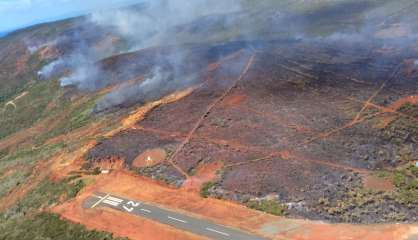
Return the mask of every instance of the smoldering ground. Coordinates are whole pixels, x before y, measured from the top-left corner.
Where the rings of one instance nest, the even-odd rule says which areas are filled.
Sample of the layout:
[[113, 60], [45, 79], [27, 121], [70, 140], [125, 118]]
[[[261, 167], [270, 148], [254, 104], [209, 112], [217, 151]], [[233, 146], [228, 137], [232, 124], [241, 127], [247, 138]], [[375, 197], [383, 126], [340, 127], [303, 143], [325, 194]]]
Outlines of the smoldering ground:
[[[183, 0], [163, 0], [159, 1], [146, 1], [132, 7], [94, 13], [85, 18], [84, 33], [99, 31], [120, 38], [124, 48], [96, 50], [88, 44], [80, 44], [71, 53], [56, 61], [70, 69], [71, 74], [61, 77], [61, 85], [75, 85], [84, 90], [95, 90], [114, 84], [123, 84], [98, 101], [96, 108], [99, 111], [128, 103], [142, 102], [185, 87], [196, 82], [195, 78], [204, 65], [215, 59], [209, 59], [208, 54], [197, 54], [199, 62], [191, 58], [188, 44], [201, 44], [223, 46], [225, 42], [240, 41], [248, 42], [241, 48], [247, 48], [253, 41], [269, 41], [283, 39], [310, 41], [314, 43], [336, 42], [341, 41], [357, 44], [374, 41], [378, 44], [397, 44], [402, 45], [416, 38], [413, 21], [408, 17], [397, 19], [385, 18], [387, 11], [393, 8], [390, 1], [383, 1], [377, 5], [374, 1], [357, 2], [349, 0], [340, 2], [326, 1], [325, 7], [319, 8], [315, 4], [302, 1], [293, 5], [301, 4], [301, 9], [310, 9], [305, 11], [291, 11], [284, 1], [255, 3], [247, 0], [231, 0], [214, 3], [208, 0], [187, 1]], [[148, 61], [150, 66], [145, 68], [135, 67], [135, 62], [125, 62], [134, 67], [117, 67], [113, 72], [103, 68], [102, 62], [116, 57], [112, 55], [162, 47], [169, 47], [174, 54], [163, 53]], [[386, 37], [382, 29], [400, 25], [410, 33], [397, 38]], [[128, 83], [124, 82], [136, 78], [140, 75], [144, 76], [143, 80]], [[41, 71], [48, 73], [51, 67], [56, 67], [54, 62]], [[79, 35], [80, 40], [86, 36]]]
[[[186, 87], [195, 82], [200, 68], [207, 65], [209, 60], [202, 56], [198, 64], [189, 57], [190, 49], [178, 40], [172, 29], [180, 25], [185, 24], [197, 18], [213, 14], [218, 14], [239, 11], [240, 7], [239, 2], [231, 1], [218, 4], [210, 4], [209, 0], [187, 1], [149, 1], [132, 9], [121, 9], [113, 11], [106, 11], [94, 13], [88, 19], [93, 25], [109, 30], [112, 34], [123, 38], [127, 44], [125, 51], [130, 52], [154, 47], [169, 46], [169, 54], [160, 54], [153, 62], [153, 67], [146, 72], [142, 72], [141, 75], [150, 76], [142, 82], [123, 84], [101, 99], [95, 108], [99, 111], [118, 105], [159, 98], [164, 94]], [[97, 68], [93, 72], [96, 76], [85, 77], [86, 70], [85, 66], [79, 66], [72, 75], [61, 80], [65, 85], [71, 84], [84, 85], [93, 88], [104, 87], [101, 83], [96, 81], [97, 77]], [[123, 74], [134, 78], [136, 74], [127, 71]], [[113, 81], [108, 79], [109, 83]]]

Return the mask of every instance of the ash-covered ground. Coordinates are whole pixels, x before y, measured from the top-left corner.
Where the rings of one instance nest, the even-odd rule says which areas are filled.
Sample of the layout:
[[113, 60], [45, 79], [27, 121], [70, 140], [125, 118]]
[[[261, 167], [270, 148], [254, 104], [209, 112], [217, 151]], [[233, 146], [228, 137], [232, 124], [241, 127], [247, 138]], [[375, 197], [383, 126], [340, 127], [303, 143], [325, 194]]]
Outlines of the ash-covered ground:
[[[407, 46], [367, 41], [360, 45], [341, 40], [325, 42], [315, 41], [261, 42], [244, 44], [235, 51], [215, 59], [197, 81], [200, 85], [191, 95], [174, 103], [161, 106], [151, 112], [132, 130], [119, 133], [115, 137], [104, 140], [88, 153], [88, 160], [97, 161], [115, 156], [124, 159], [128, 167], [137, 156], [149, 149], [162, 148], [168, 153], [167, 161], [153, 166], [135, 170], [139, 173], [179, 187], [186, 178], [194, 174], [196, 168], [209, 163], [221, 161], [224, 167], [218, 174], [218, 179], [208, 191], [211, 196], [245, 203], [265, 200], [281, 202], [290, 216], [341, 222], [371, 223], [382, 222], [417, 221], [418, 206], [416, 197], [416, 171], [412, 168], [402, 169], [418, 158], [418, 108], [417, 103], [418, 87], [416, 74], [408, 74], [408, 59], [418, 56], [417, 45], [412, 43]], [[366, 176], [384, 180], [393, 177], [394, 181], [385, 189], [365, 183]], [[252, 55], [254, 59], [244, 77], [239, 78]]]

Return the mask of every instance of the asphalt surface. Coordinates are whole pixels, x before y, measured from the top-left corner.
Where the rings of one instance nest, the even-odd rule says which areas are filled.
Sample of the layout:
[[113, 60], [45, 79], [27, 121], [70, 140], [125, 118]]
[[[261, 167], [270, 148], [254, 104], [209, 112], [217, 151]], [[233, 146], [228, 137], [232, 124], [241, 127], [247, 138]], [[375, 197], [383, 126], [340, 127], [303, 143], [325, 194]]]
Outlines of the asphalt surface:
[[186, 231], [212, 239], [217, 240], [268, 240], [265, 238], [261, 237], [232, 228], [220, 225], [207, 220], [195, 218], [148, 204], [123, 198], [105, 193], [97, 193], [85, 201], [83, 207], [88, 208], [101, 208], [106, 207], [131, 214], [149, 219], [182, 230]]

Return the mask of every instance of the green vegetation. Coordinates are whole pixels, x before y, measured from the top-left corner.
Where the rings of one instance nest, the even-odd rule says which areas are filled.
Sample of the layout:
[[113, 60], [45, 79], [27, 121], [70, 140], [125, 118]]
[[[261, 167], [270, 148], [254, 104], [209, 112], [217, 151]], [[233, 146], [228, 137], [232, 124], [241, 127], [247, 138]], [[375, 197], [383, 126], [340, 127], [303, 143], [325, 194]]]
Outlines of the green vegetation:
[[20, 165], [27, 167], [32, 167], [39, 160], [46, 160], [59, 151], [65, 148], [67, 146], [63, 143], [56, 143], [58, 144], [46, 145], [36, 148], [22, 149], [18, 149], [18, 150], [3, 157], [0, 162], [0, 173], [6, 170], [6, 168], [15, 166]]
[[73, 184], [72, 185], [70, 189], [68, 190], [67, 195], [68, 198], [72, 198], [76, 197], [76, 196], [86, 185], [86, 183], [81, 179], [79, 180], [78, 180]]
[[17, 187], [21, 184], [24, 183], [29, 176], [31, 172], [27, 169], [23, 169], [23, 170], [20, 169], [3, 178], [1, 178], [0, 183], [0, 198], [5, 196], [12, 190], [16, 187]]
[[84, 187], [84, 183], [80, 182], [84, 180], [78, 180], [74, 182], [67, 179], [59, 182], [55, 182], [45, 179], [34, 189], [27, 194], [25, 198], [21, 200], [13, 207], [9, 209], [4, 213], [3, 217], [6, 217], [6, 219], [13, 218], [31, 213], [37, 213], [39, 209], [58, 203], [59, 199], [61, 198], [66, 200], [72, 198]]
[[0, 214], [0, 239], [10, 240], [41, 239], [41, 240], [58, 239], [63, 240], [68, 239], [109, 240], [113, 239], [112, 234], [95, 231], [88, 231], [82, 225], [70, 223], [60, 219], [58, 215], [39, 211], [39, 209], [55, 204], [64, 196], [66, 200], [72, 198], [85, 186], [83, 180], [78, 180], [74, 181], [73, 177], [60, 182], [53, 182], [46, 179], [41, 183], [22, 200], [18, 202], [15, 206]]
[[27, 49], [25, 44], [21, 44], [21, 40], [19, 37], [9, 36], [7, 40], [0, 41], [0, 55], [8, 57], [0, 58], [0, 65], [3, 67], [0, 71], [0, 104], [4, 103], [9, 98], [22, 92], [25, 87], [34, 83], [38, 77], [36, 72], [48, 63], [44, 60], [42, 60], [38, 54], [34, 54], [28, 55]]
[[356, 218], [355, 214], [350, 211], [357, 208], [364, 208], [368, 205], [378, 203], [382, 204], [385, 198], [388, 194], [383, 195], [373, 190], [361, 188], [357, 189], [351, 190], [345, 193], [345, 198], [337, 200], [334, 204], [329, 199], [325, 198], [321, 198], [318, 202], [321, 206], [325, 208], [329, 215], [336, 215], [340, 216], [349, 222], [352, 222], [354, 218]]
[[396, 187], [396, 191], [394, 195], [394, 199], [397, 203], [408, 205], [412, 204], [417, 205], [418, 203], [418, 181], [417, 168], [412, 164], [408, 164], [408, 165], [398, 170], [393, 173], [393, 181]]
[[405, 143], [405, 141], [418, 141], [418, 138], [415, 136], [418, 136], [418, 124], [414, 121], [410, 119], [403, 117], [399, 117], [399, 118], [389, 124], [383, 131], [383, 138], [391, 141], [398, 145], [401, 145]]
[[248, 207], [256, 210], [261, 211], [278, 216], [282, 216], [286, 215], [286, 211], [287, 207], [275, 200], [262, 200], [260, 201], [249, 201], [247, 204]]
[[16, 96], [20, 93], [25, 89], [25, 87], [24, 85], [21, 85], [17, 86], [10, 86], [6, 88], [0, 89], [0, 104], [3, 106], [7, 99], [14, 97], [12, 96]]
[[8, 175], [0, 179], [0, 198], [5, 196], [15, 188], [26, 182], [28, 178], [32, 173], [35, 165], [39, 160], [47, 161], [48, 159], [66, 146], [65, 144], [59, 143], [60, 144], [46, 145], [38, 148], [20, 149], [4, 156], [0, 158], [0, 176], [7, 173], [8, 170], [12, 172]]
[[19, 99], [12, 101], [19, 95], [13, 97], [8, 100], [13, 102], [16, 107], [14, 107], [12, 103], [6, 106], [5, 102], [0, 113], [0, 139], [5, 137], [18, 131], [31, 126], [40, 119], [49, 113], [47, 107], [50, 102], [58, 97], [63, 92], [59, 88], [59, 84], [56, 80], [52, 82], [48, 81], [44, 81], [42, 82], [38, 82], [31, 84], [24, 88], [22, 93], [26, 92], [28, 93]]
[[[386, 179], [391, 179], [395, 185], [395, 189], [391, 191], [377, 191], [360, 187], [349, 191], [344, 194], [344, 197], [333, 202], [329, 199], [323, 198], [318, 201], [319, 207], [325, 210], [328, 214], [340, 217], [342, 221], [349, 222], [359, 222], [362, 217], [371, 214], [380, 214], [379, 219], [387, 221], [405, 221], [407, 212], [412, 211], [416, 211], [416, 207], [418, 203], [418, 175], [416, 175], [417, 169], [411, 162], [393, 171], [380, 171], [376, 173], [376, 176]], [[385, 211], [385, 208], [389, 205], [396, 205], [399, 211]]]
[[403, 105], [399, 110], [401, 112], [413, 117], [418, 117], [418, 105], [416, 105], [409, 103], [407, 103]]
[[[67, 134], [90, 123], [91, 120], [93, 120], [92, 116], [92, 112], [95, 105], [96, 99], [95, 97], [88, 99], [84, 102], [74, 106], [70, 103], [66, 103], [61, 106], [60, 113], [63, 114], [68, 114], [65, 120], [60, 122], [50, 131], [45, 132], [39, 136], [35, 140], [36, 144], [39, 145], [43, 143], [49, 139], [63, 134]], [[68, 111], [70, 113], [65, 113]]]
[[204, 184], [203, 185], [200, 191], [200, 195], [205, 198], [208, 198], [210, 196], [209, 189], [216, 185], [216, 183], [214, 182], [208, 182]]
[[[13, 101], [16, 107], [11, 104], [4, 103], [0, 112], [0, 139], [19, 131], [30, 127], [37, 122], [41, 120], [47, 120], [53, 124], [44, 128], [52, 127], [53, 128], [38, 135], [34, 141], [37, 146], [41, 145], [48, 139], [67, 133], [84, 126], [92, 120], [92, 113], [97, 97], [86, 95], [73, 102], [63, 97], [65, 90], [60, 88], [58, 80], [53, 80], [49, 81], [42, 81], [29, 84], [17, 94], [8, 99], [8, 101]], [[55, 119], [60, 119], [64, 119], [59, 122], [54, 122]], [[13, 100], [20, 95], [19, 99]], [[21, 95], [23, 92], [25, 95]]]
[[79, 224], [73, 224], [63, 220], [56, 214], [48, 213], [41, 213], [31, 217], [25, 218], [21, 220], [14, 220], [0, 223], [0, 239], [15, 240], [49, 240], [53, 239], [66, 240], [108, 240], [117, 239], [122, 240], [122, 238], [113, 238], [112, 234], [103, 232], [85, 230], [87, 229]]
[[409, 165], [406, 169], [406, 170], [410, 172], [411, 175], [417, 178], [418, 178], [418, 167], [414, 164], [413, 163]]

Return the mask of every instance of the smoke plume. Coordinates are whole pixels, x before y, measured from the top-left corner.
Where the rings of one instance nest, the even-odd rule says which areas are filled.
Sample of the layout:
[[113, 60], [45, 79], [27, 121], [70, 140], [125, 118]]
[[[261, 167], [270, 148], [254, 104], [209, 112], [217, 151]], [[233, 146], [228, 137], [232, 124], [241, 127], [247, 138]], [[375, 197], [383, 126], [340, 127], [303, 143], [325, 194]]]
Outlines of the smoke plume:
[[[146, 0], [140, 4], [125, 8], [96, 12], [84, 18], [79, 32], [70, 37], [71, 42], [76, 42], [72, 52], [43, 68], [39, 73], [47, 77], [56, 74], [56, 69], [67, 68], [70, 73], [65, 73], [60, 80], [62, 86], [74, 85], [85, 90], [96, 90], [112, 84], [120, 84], [114, 91], [105, 96], [98, 102], [96, 109], [100, 111], [127, 103], [144, 102], [157, 98], [171, 91], [183, 88], [196, 81], [199, 68], [196, 61], [190, 60], [187, 45], [199, 43], [216, 44], [232, 41], [252, 42], [258, 40], [264, 41], [286, 39], [293, 39], [316, 42], [349, 42], [356, 44], [373, 41], [394, 44], [404, 44], [404, 41], [414, 41], [418, 33], [414, 30], [413, 16], [397, 19], [386, 16], [396, 16], [396, 12], [388, 14], [389, 9], [402, 9], [390, 1], [377, 2], [372, 0], [360, 1], [345, 0], [337, 1], [326, 0], [309, 2], [301, 0], [289, 1], [265, 1], [261, 2], [242, 0], [228, 0], [215, 2], [210, 0]], [[130, 79], [112, 79], [113, 75], [99, 64], [104, 58], [118, 54], [169, 46], [171, 53], [160, 54], [158, 58], [152, 60], [152, 68], [139, 73], [129, 68], [124, 68], [124, 76], [136, 78], [140, 75], [145, 76], [144, 80], [138, 81], [122, 82]], [[118, 47], [96, 47], [94, 39], [116, 38]], [[385, 29], [395, 29], [399, 36], [395, 39]], [[124, 63], [135, 65], [134, 61]], [[96, 38], [90, 36], [96, 32]], [[116, 71], [115, 76], [122, 75]], [[398, 40], [400, 35], [403, 40]]]

